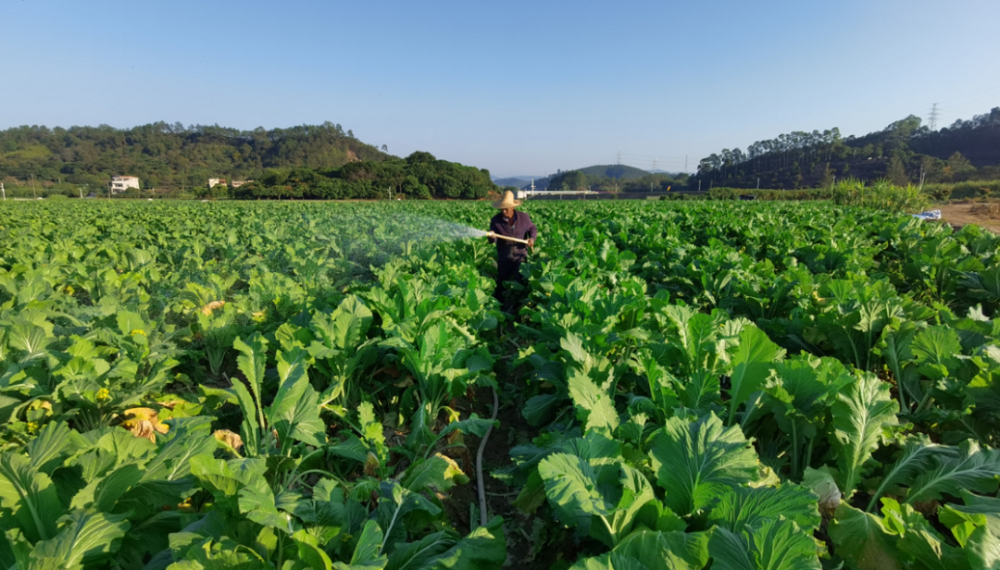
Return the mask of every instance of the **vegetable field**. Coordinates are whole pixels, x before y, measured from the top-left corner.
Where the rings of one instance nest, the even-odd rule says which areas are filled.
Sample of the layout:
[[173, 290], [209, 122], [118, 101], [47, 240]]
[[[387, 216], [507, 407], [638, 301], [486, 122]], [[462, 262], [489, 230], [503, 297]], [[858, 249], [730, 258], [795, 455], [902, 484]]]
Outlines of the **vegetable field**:
[[[535, 203], [524, 206], [539, 227], [538, 245], [525, 266], [519, 314], [506, 316], [492, 297], [495, 250], [482, 239], [452, 239], [439, 220], [485, 228], [493, 211], [481, 203], [35, 203], [0, 204], [0, 566], [7, 568], [281, 569], [574, 568], [590, 570], [859, 568], [863, 570], [1000, 568], [1000, 414], [1000, 238], [970, 225], [959, 231], [906, 217], [821, 203]], [[483, 467], [489, 507], [480, 513], [476, 477], [477, 447], [491, 425]], [[494, 389], [500, 400], [499, 421], [492, 421]]]

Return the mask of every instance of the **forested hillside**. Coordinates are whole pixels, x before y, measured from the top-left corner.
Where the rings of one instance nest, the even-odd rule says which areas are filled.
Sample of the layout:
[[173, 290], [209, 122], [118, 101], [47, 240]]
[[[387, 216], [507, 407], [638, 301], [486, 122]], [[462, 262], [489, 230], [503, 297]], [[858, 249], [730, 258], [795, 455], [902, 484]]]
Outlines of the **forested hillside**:
[[43, 126], [24, 126], [0, 131], [0, 179], [12, 185], [24, 184], [31, 176], [44, 185], [61, 182], [76, 185], [87, 184], [95, 188], [106, 187], [111, 175], [130, 175], [139, 177], [144, 188], [157, 187], [206, 186], [208, 178], [253, 179], [262, 176], [265, 169], [298, 167], [335, 168], [354, 161], [381, 161], [387, 157], [386, 150], [359, 141], [350, 130], [345, 131], [339, 124], [306, 125], [282, 129], [242, 131], [218, 126], [188, 126], [159, 122], [127, 129], [117, 129], [104, 125], [97, 127], [48, 128]]
[[429, 153], [417, 151], [404, 159], [389, 157], [384, 160], [351, 162], [338, 168], [315, 169], [311, 168], [269, 169], [255, 182], [235, 188], [217, 187], [208, 192], [217, 197], [226, 196], [239, 199], [391, 199], [396, 198], [419, 199], [480, 199], [496, 188], [487, 170], [438, 159]]
[[978, 115], [967, 121], [959, 120], [949, 127], [934, 130], [922, 125], [920, 117], [912, 116], [892, 123], [884, 129], [859, 137], [843, 137], [838, 128], [783, 134], [774, 139], [755, 142], [746, 151], [725, 149], [701, 160], [693, 184], [700, 180], [705, 187], [720, 186], [743, 188], [759, 187], [784, 189], [829, 186], [836, 177], [852, 177], [868, 180], [886, 177], [896, 184], [946, 182], [1000, 179], [1000, 106], [989, 113]]
[[624, 165], [599, 165], [575, 170], [561, 172], [546, 182], [549, 189], [558, 190], [562, 189], [566, 190], [587, 189], [611, 191], [657, 191], [666, 190], [671, 187], [679, 187], [685, 185], [688, 177], [684, 174], [655, 173]]

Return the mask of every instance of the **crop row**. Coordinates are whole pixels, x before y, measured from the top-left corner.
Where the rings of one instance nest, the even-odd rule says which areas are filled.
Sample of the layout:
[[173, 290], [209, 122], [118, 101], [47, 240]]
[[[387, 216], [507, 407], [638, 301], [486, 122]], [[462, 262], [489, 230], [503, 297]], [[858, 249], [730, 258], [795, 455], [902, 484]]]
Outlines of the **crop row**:
[[[1000, 303], [1000, 239], [970, 226], [959, 232], [917, 220], [822, 204], [528, 204], [540, 232], [539, 245], [524, 268], [523, 306], [513, 319], [498, 312], [492, 293], [493, 253], [484, 240], [457, 240], [447, 221], [483, 227], [490, 212], [474, 204], [17, 204], [0, 211], [0, 439], [0, 563], [21, 568], [488, 568], [500, 565], [593, 568], [985, 568], [999, 547], [997, 422], [1000, 331], [992, 321]], [[489, 406], [476, 399], [494, 386], [531, 428], [493, 436], [490, 446], [510, 447], [510, 464], [488, 468], [517, 494], [510, 509], [481, 526], [477, 505], [460, 500], [474, 468], [469, 446], [487, 431]], [[531, 560], [514, 555], [522, 528], [538, 529]]]

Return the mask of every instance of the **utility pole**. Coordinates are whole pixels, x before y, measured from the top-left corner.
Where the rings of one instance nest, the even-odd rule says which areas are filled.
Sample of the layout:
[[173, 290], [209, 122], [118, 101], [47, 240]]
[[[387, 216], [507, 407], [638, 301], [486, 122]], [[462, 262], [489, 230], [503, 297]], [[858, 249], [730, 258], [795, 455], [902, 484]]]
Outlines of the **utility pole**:
[[701, 189], [701, 181], [699, 178], [698, 185], [698, 190], [700, 193]]
[[756, 188], [759, 190], [760, 185], [759, 184], [760, 179], [758, 176], [757, 181]]
[[657, 169], [657, 167], [658, 159], [654, 157], [653, 166], [653, 170], [656, 171]]
[[6, 199], [4, 186], [2, 182], [0, 182], [0, 195], [1, 193], [3, 197], [3, 201], [7, 200]]
[[34, 176], [32, 172], [31, 176], [31, 180], [33, 193], [33, 197], [37, 200], [37, 196], [35, 188]]
[[938, 104], [934, 103], [930, 112], [929, 119], [929, 125], [931, 131], [935, 130], [938, 116]]
[[686, 155], [685, 158], [685, 163], [684, 172], [687, 173], [688, 171], [688, 155]]

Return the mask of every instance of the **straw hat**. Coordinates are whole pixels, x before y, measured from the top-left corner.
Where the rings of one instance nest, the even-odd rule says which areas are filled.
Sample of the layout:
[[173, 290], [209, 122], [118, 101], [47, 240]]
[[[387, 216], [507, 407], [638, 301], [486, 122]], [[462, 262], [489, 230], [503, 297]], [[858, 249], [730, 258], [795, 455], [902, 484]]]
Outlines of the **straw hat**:
[[514, 199], [514, 195], [513, 192], [508, 190], [509, 191], [505, 191], [503, 198], [499, 200], [493, 202], [493, 207], [499, 209], [503, 209], [516, 207], [521, 205], [522, 201]]

